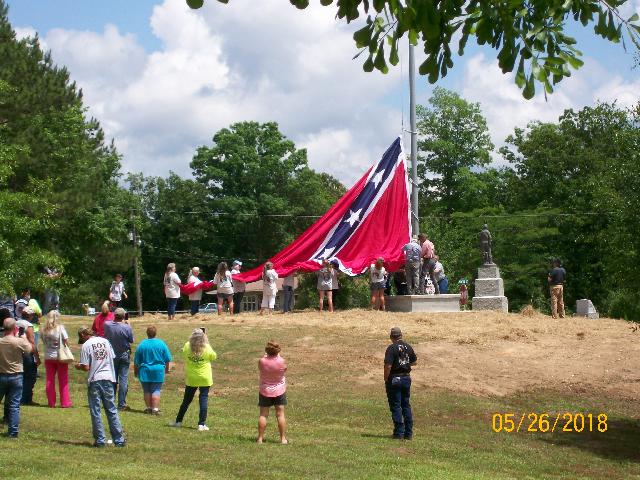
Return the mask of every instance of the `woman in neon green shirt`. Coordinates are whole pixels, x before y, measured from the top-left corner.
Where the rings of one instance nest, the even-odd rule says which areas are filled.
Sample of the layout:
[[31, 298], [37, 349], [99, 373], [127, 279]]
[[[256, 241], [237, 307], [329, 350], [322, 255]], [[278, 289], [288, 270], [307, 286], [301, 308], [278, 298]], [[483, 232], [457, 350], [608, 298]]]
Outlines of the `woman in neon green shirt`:
[[198, 431], [208, 431], [209, 429], [205, 422], [207, 417], [208, 405], [208, 396], [209, 390], [212, 384], [212, 373], [211, 362], [216, 360], [217, 356], [209, 344], [208, 339], [203, 329], [197, 328], [193, 332], [189, 340], [184, 346], [182, 352], [182, 356], [185, 362], [186, 384], [183, 400], [175, 421], [170, 425], [176, 427], [181, 427], [184, 416], [189, 406], [193, 400], [196, 392], [199, 388], [199, 412]]

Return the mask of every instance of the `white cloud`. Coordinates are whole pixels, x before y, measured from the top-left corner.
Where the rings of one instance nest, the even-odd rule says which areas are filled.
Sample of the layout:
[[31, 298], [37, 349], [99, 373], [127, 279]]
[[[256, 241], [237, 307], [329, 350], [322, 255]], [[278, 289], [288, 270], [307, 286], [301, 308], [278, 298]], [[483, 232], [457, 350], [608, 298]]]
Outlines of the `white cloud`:
[[[513, 80], [513, 74], [502, 75], [496, 60], [487, 59], [482, 53], [469, 59], [466, 65], [465, 74], [461, 91], [462, 96], [470, 101], [479, 102], [488, 124], [494, 144], [500, 146], [515, 127], [524, 127], [530, 122], [536, 120], [554, 122], [567, 108], [579, 109], [586, 105], [592, 105], [599, 101], [617, 101], [620, 106], [630, 106], [638, 102], [640, 87], [640, 80], [626, 81], [620, 76], [613, 77], [592, 58], [585, 58], [585, 66], [577, 71], [573, 71], [572, 76], [555, 86], [555, 92], [545, 98], [540, 92], [531, 100], [525, 100]], [[535, 88], [540, 89], [541, 85], [537, 84]]]
[[632, 107], [639, 104], [640, 100], [640, 79], [630, 82], [626, 82], [621, 76], [615, 76], [598, 88], [594, 93], [594, 99], [609, 102], [617, 102], [618, 105], [622, 107]]
[[225, 6], [210, 1], [203, 10], [191, 11], [182, 0], [166, 0], [154, 8], [150, 21], [152, 31], [161, 41], [163, 47], [153, 52], [145, 52], [134, 35], [120, 33], [117, 27], [108, 24], [101, 33], [58, 29], [47, 31], [45, 38], [56, 62], [67, 66], [83, 91], [91, 113], [100, 120], [108, 135], [114, 137], [126, 170], [142, 170], [149, 174], [164, 174], [171, 169], [182, 175], [189, 175], [188, 164], [198, 145], [210, 143], [213, 133], [233, 122], [246, 120], [277, 121], [283, 132], [301, 147], [308, 147], [310, 162], [314, 168], [334, 174], [347, 184], [353, 182], [388, 146], [400, 131], [400, 114], [384, 105], [383, 97], [396, 86], [400, 75], [365, 74], [361, 68], [361, 60], [351, 61], [354, 48], [351, 29], [335, 20], [331, 9], [314, 6], [302, 12], [277, 0], [262, 0], [258, 9], [252, 0], [237, 0]]
[[[302, 12], [278, 0], [237, 0], [225, 5], [209, 1], [201, 11], [188, 10], [183, 0], [166, 0], [154, 7], [149, 26], [162, 45], [157, 51], [146, 52], [134, 35], [120, 32], [115, 25], [106, 25], [102, 32], [54, 29], [44, 33], [43, 42], [52, 51], [55, 63], [66, 65], [83, 91], [91, 113], [100, 120], [108, 136], [114, 137], [126, 170], [165, 175], [170, 169], [184, 176], [191, 174], [188, 165], [198, 145], [209, 144], [213, 133], [231, 123], [244, 120], [277, 121], [283, 133], [307, 150], [313, 168], [331, 173], [349, 186], [380, 156], [401, 130], [401, 112], [393, 97], [403, 88], [399, 67], [387, 75], [362, 72], [362, 59], [352, 60], [355, 47], [352, 38], [353, 27], [333, 18], [335, 9], [313, 5]], [[639, 85], [609, 75], [593, 61], [567, 81], [545, 102], [543, 95], [525, 102], [510, 75], [502, 75], [494, 60], [478, 55], [463, 59], [466, 64], [459, 91], [467, 99], [481, 102], [496, 144], [500, 144], [516, 125], [523, 126], [532, 119], [554, 121], [565, 108], [578, 107], [615, 96], [626, 103], [632, 101]], [[21, 37], [35, 35], [33, 27], [16, 28]]]

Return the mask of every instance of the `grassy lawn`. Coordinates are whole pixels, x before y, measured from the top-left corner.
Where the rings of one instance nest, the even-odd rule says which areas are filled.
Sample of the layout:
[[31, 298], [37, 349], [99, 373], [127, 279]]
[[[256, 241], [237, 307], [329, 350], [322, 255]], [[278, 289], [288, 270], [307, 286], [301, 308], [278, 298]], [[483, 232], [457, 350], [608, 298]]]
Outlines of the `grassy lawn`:
[[[254, 478], [258, 479], [341, 478], [383, 479], [464, 478], [475, 479], [522, 478], [640, 478], [638, 406], [587, 392], [577, 395], [537, 389], [501, 397], [477, 396], [454, 391], [414, 386], [412, 402], [415, 420], [415, 436], [413, 442], [390, 440], [391, 422], [382, 385], [360, 380], [372, 362], [381, 360], [386, 340], [374, 331], [353, 330], [333, 324], [325, 326], [277, 323], [242, 315], [236, 322], [209, 317], [205, 320], [169, 324], [157, 321], [160, 334], [175, 355], [196, 325], [206, 324], [211, 344], [220, 357], [214, 365], [214, 388], [209, 404], [208, 432], [197, 432], [197, 398], [191, 406], [182, 429], [169, 428], [182, 398], [183, 372], [180, 360], [168, 379], [163, 391], [160, 417], [145, 416], [140, 385], [131, 375], [128, 402], [133, 410], [120, 414], [128, 441], [127, 448], [92, 449], [91, 425], [87, 408], [85, 374], [72, 371], [72, 396], [75, 406], [67, 410], [42, 407], [23, 407], [20, 440], [0, 439], [0, 479], [99, 479]], [[290, 446], [278, 445], [275, 418], [270, 419], [267, 444], [255, 445], [257, 414], [257, 361], [268, 338], [279, 340], [289, 364], [288, 415]], [[604, 433], [493, 433], [491, 426], [493, 412], [532, 412], [607, 412], [610, 429]], [[151, 318], [133, 323], [137, 342], [145, 337], [144, 330]], [[43, 377], [37, 382], [35, 400], [46, 405]], [[69, 331], [74, 333], [82, 319], [64, 319]], [[429, 358], [420, 358], [421, 365], [428, 364]]]

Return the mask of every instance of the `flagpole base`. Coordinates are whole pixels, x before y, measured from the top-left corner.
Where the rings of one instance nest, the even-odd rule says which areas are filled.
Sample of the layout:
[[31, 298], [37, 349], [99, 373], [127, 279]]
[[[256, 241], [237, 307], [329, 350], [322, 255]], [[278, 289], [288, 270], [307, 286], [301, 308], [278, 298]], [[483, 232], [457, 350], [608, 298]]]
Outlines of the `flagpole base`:
[[439, 294], [437, 295], [404, 295], [388, 296], [385, 298], [386, 308], [387, 311], [398, 312], [460, 312], [460, 294]]

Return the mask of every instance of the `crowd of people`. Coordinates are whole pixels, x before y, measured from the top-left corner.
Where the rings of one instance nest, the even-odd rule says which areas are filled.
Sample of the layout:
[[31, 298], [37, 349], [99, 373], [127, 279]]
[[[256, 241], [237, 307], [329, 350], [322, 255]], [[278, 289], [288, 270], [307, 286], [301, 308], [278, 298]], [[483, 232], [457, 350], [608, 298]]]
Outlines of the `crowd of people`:
[[[437, 294], [447, 294], [449, 282], [434, 246], [424, 233], [414, 237], [402, 250], [405, 255], [405, 269], [392, 275], [386, 270], [384, 258], [378, 258], [369, 268], [371, 296], [371, 309], [385, 310], [385, 295], [391, 294], [392, 282], [398, 295]], [[242, 300], [246, 290], [246, 284], [237, 278], [241, 272], [242, 264], [241, 260], [234, 260], [230, 271], [226, 262], [219, 263], [214, 278], [210, 283], [217, 287], [218, 315], [223, 314], [225, 304], [231, 316], [240, 313]], [[330, 312], [334, 312], [334, 301], [339, 290], [340, 263], [335, 259], [322, 259], [320, 267], [316, 272], [318, 296], [318, 307], [321, 312], [326, 308]], [[265, 262], [261, 278], [263, 287], [260, 315], [273, 313], [278, 291], [278, 274], [271, 262]], [[167, 300], [167, 313], [170, 320], [174, 319], [177, 305], [183, 284], [176, 271], [176, 263], [168, 263], [163, 282], [164, 293]], [[282, 286], [283, 290], [282, 313], [290, 313], [293, 309], [296, 271], [283, 279]], [[189, 294], [191, 316], [198, 313], [203, 292], [199, 287]], [[200, 267], [194, 266], [189, 271], [186, 283], [197, 286], [203, 283], [200, 277]], [[115, 277], [111, 292], [118, 284], [126, 299], [126, 294], [120, 277]]]
[[[76, 363], [69, 348], [69, 334], [60, 321], [60, 313], [53, 309], [47, 314], [41, 336], [44, 352], [46, 375], [45, 391], [49, 408], [55, 408], [58, 400], [61, 408], [73, 408], [69, 388], [69, 365], [87, 374], [87, 395], [95, 447], [103, 447], [111, 443], [122, 448], [126, 442], [119, 412], [131, 409], [127, 402], [130, 365], [133, 360], [135, 378], [139, 379], [143, 393], [146, 414], [160, 415], [160, 397], [165, 378], [172, 365], [172, 355], [166, 343], [157, 337], [157, 327], [149, 326], [146, 330], [147, 338], [139, 343], [132, 357], [133, 330], [125, 318], [125, 310], [118, 306], [106, 320], [98, 322], [102, 329], [102, 335], [92, 328], [82, 326], [78, 331], [78, 343], [82, 345], [79, 359]], [[8, 426], [8, 438], [18, 438], [21, 405], [39, 405], [32, 400], [38, 366], [42, 364], [32, 325], [26, 318], [33, 314], [28, 307], [17, 306], [21, 317], [17, 321], [15, 305], [13, 309], [0, 308], [0, 325], [2, 329], [0, 340], [0, 401], [4, 400], [2, 423]], [[217, 355], [210, 345], [204, 328], [195, 328], [180, 352], [185, 368], [185, 389], [182, 403], [171, 426], [180, 427], [190, 404], [199, 390], [199, 409], [198, 431], [207, 431], [208, 393], [213, 383], [211, 362], [216, 361]], [[260, 384], [258, 396], [259, 416], [257, 442], [263, 443], [269, 407], [275, 407], [281, 443], [287, 443], [284, 410], [286, 403], [286, 362], [280, 355], [280, 345], [270, 340], [258, 365]], [[106, 416], [111, 438], [107, 440], [102, 419], [102, 408]]]
[[[46, 394], [49, 408], [56, 407], [57, 394], [54, 382], [57, 376], [61, 409], [73, 407], [69, 391], [68, 365], [74, 362], [74, 368], [87, 373], [87, 393], [94, 445], [99, 448], [111, 444], [123, 448], [127, 442], [119, 412], [130, 409], [127, 403], [129, 368], [134, 338], [132, 328], [125, 319], [125, 311], [119, 307], [113, 312], [113, 319], [104, 322], [104, 337], [88, 327], [78, 328], [78, 342], [81, 346], [80, 359], [75, 363], [69, 349], [69, 336], [56, 309], [47, 314], [41, 338], [45, 348]], [[0, 400], [4, 399], [3, 423], [7, 425], [7, 437], [16, 439], [19, 433], [21, 405], [34, 405], [27, 367], [31, 361], [40, 365], [38, 349], [33, 340], [33, 327], [13, 318], [16, 312], [2, 307], [0, 314], [3, 335], [0, 339]], [[391, 345], [385, 350], [384, 379], [388, 402], [394, 426], [393, 438], [411, 439], [413, 420], [410, 403], [410, 372], [417, 359], [412, 347], [403, 341], [401, 329], [394, 327], [390, 334]], [[186, 413], [197, 392], [199, 402], [198, 431], [208, 431], [207, 420], [209, 391], [213, 384], [212, 364], [218, 356], [209, 343], [205, 328], [195, 328], [181, 350], [185, 374], [185, 385], [183, 399], [176, 416], [170, 426], [181, 427]], [[266, 344], [264, 356], [258, 360], [259, 381], [258, 400], [259, 413], [257, 443], [263, 443], [270, 409], [274, 407], [281, 444], [287, 444], [285, 409], [287, 402], [286, 361], [281, 355], [281, 345], [271, 340]], [[157, 337], [157, 328], [153, 325], [146, 328], [147, 338], [138, 345], [133, 356], [134, 374], [140, 381], [145, 407], [144, 413], [160, 416], [160, 397], [166, 375], [171, 369], [172, 355], [165, 342]], [[111, 439], [107, 439], [102, 418], [103, 408], [107, 421]]]

